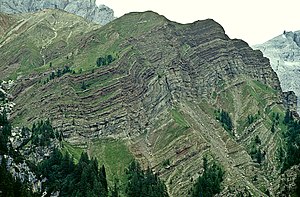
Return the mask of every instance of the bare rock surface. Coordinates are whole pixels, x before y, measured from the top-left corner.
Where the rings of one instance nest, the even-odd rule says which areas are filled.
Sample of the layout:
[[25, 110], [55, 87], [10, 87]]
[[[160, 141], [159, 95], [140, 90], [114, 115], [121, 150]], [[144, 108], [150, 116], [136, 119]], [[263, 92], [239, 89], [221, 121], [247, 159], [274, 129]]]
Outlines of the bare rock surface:
[[[279, 78], [281, 86], [284, 91], [294, 91], [297, 97], [300, 98], [300, 31], [290, 32], [285, 31], [280, 35], [262, 44], [257, 45], [253, 46], [254, 49], [258, 49], [262, 51], [264, 55], [270, 59], [270, 62], [273, 69], [277, 74]], [[299, 98], [298, 101], [298, 107], [297, 112], [300, 113]]]
[[103, 25], [104, 25], [115, 19], [113, 10], [108, 7], [104, 5], [97, 6], [95, 0], [2, 0], [0, 3], [0, 12], [9, 13], [18, 13], [35, 12], [44, 9], [61, 9], [85, 18], [90, 21]]

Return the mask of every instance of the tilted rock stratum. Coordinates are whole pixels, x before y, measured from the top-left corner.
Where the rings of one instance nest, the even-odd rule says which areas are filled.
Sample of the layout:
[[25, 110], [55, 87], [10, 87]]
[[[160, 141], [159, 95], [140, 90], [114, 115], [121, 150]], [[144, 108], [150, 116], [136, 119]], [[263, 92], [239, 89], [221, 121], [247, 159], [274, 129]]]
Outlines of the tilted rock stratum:
[[104, 25], [115, 19], [113, 10], [108, 7], [104, 5], [96, 6], [96, 0], [1, 0], [0, 5], [0, 12], [9, 13], [20, 13], [35, 12], [44, 9], [61, 9], [85, 18], [90, 21], [103, 25]]
[[[270, 131], [274, 111], [282, 118], [285, 110], [284, 105], [290, 104], [282, 98], [291, 98], [293, 94], [283, 94], [276, 73], [272, 70], [269, 60], [263, 56], [261, 51], [250, 48], [246, 42], [228, 37], [221, 25], [210, 19], [183, 25], [171, 21], [153, 12], [129, 13], [102, 27], [88, 23], [81, 18], [58, 10], [45, 10], [34, 14], [8, 15], [4, 14], [0, 15], [5, 26], [0, 28], [4, 35], [0, 43], [0, 77], [4, 79], [12, 79], [16, 82], [9, 92], [12, 96], [11, 100], [16, 104], [11, 114], [11, 118], [14, 126], [28, 125], [36, 121], [50, 118], [55, 128], [63, 134], [64, 140], [67, 145], [87, 150], [90, 156], [104, 157], [105, 143], [123, 144], [121, 152], [128, 148], [129, 152], [145, 166], [149, 166], [165, 180], [170, 196], [187, 196], [192, 184], [202, 172], [202, 159], [205, 154], [220, 162], [226, 172], [222, 196], [235, 196], [249, 193], [255, 196], [266, 196], [263, 188], [268, 188], [270, 195], [276, 196], [275, 184], [280, 173], [276, 165], [277, 161], [276, 154], [281, 145], [280, 128]], [[232, 118], [234, 129], [229, 133], [215, 117], [218, 109], [226, 110]], [[264, 153], [265, 159], [260, 165], [251, 157], [251, 148], [256, 138], [262, 139], [259, 146]], [[109, 157], [114, 165], [118, 165], [117, 157]], [[110, 59], [109, 63], [101, 64], [102, 59]], [[17, 25], [12, 25], [13, 21], [18, 21]], [[248, 117], [255, 117], [250, 122]], [[112, 169], [108, 164], [108, 172]]]
[[[262, 44], [256, 45], [252, 48], [259, 49], [263, 52], [264, 56], [269, 57], [271, 65], [273, 69], [277, 74], [279, 78], [283, 91], [294, 91], [297, 97], [300, 98], [300, 31], [292, 32], [288, 32], [284, 31], [284, 33]], [[298, 99], [298, 107], [297, 111], [300, 112], [300, 104]]]

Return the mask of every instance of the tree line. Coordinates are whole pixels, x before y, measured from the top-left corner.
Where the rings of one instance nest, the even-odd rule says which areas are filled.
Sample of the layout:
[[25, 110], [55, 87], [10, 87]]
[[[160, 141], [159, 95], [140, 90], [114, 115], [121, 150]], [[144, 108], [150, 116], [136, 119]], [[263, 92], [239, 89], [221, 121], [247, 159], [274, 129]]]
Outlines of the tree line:
[[21, 182], [17, 177], [17, 179], [11, 175], [11, 173], [7, 170], [6, 165], [6, 159], [4, 158], [3, 157], [0, 166], [0, 196], [7, 197], [26, 197], [41, 196], [36, 193], [34, 194], [31, 190], [27, 189], [29, 188], [29, 185], [26, 183]]
[[[57, 132], [53, 129], [52, 124], [51, 124], [49, 119], [45, 121], [42, 120], [35, 123], [34, 122], [31, 130], [32, 134], [31, 141], [32, 144], [38, 146], [48, 146], [51, 144], [51, 140], [56, 138], [61, 140], [62, 137], [61, 137], [60, 133]], [[22, 129], [27, 129], [28, 131], [28, 128], [24, 128]]]
[[194, 197], [211, 197], [221, 192], [222, 188], [221, 185], [224, 179], [225, 172], [220, 165], [215, 162], [214, 162], [210, 164], [209, 165], [208, 160], [205, 156], [203, 159], [203, 168], [204, 170], [202, 175], [198, 177], [198, 178], [192, 189], [191, 196]]
[[285, 142], [285, 146], [283, 147], [285, 151], [286, 152], [282, 161], [283, 161], [283, 166], [282, 171], [286, 171], [285, 170], [290, 168], [291, 166], [300, 164], [300, 124], [299, 120], [295, 120], [293, 117], [292, 113], [288, 109], [285, 114], [285, 116], [283, 122], [287, 127], [286, 131], [283, 134], [283, 135]]
[[[284, 143], [283, 147], [280, 148], [278, 152], [279, 161], [281, 162], [281, 171], [282, 173], [291, 168], [292, 166], [300, 164], [300, 121], [296, 119], [294, 119], [293, 114], [291, 111], [287, 110], [283, 119], [283, 124], [286, 125], [286, 130], [283, 131], [283, 138], [285, 143]], [[300, 196], [300, 174], [298, 174], [295, 181], [295, 193], [292, 195], [299, 196]]]
[[64, 66], [64, 68], [62, 69], [58, 68], [56, 71], [52, 71], [48, 78], [47, 78], [45, 82], [44, 80], [44, 84], [48, 83], [49, 81], [55, 79], [55, 78], [59, 78], [66, 74], [67, 73], [71, 73], [75, 74], [75, 71], [74, 70], [70, 70], [72, 69], [68, 66]]
[[261, 164], [265, 158], [266, 152], [264, 151], [262, 151], [261, 146], [261, 140], [257, 134], [254, 139], [253, 139], [251, 143], [250, 154], [251, 158], [255, 161], [254, 162]]
[[[95, 196], [106, 197], [110, 196], [114, 197], [118, 197], [120, 192], [117, 186], [110, 188], [109, 189], [106, 175], [106, 171], [104, 165], [99, 168], [97, 160], [93, 158], [89, 159], [87, 153], [82, 153], [78, 163], [74, 164], [74, 159], [67, 153], [63, 154], [57, 149], [51, 154], [50, 158], [38, 165], [38, 174], [47, 178], [46, 182], [43, 186], [43, 190], [47, 191], [48, 194], [58, 191], [60, 196], [85, 196], [89, 197]], [[167, 197], [168, 195], [165, 184], [159, 179], [158, 175], [153, 173], [149, 168], [144, 172], [137, 161], [132, 161], [126, 170], [126, 176], [127, 180], [126, 187], [126, 195], [129, 197], [141, 197], [145, 196], [152, 197]]]
[[168, 195], [167, 190], [165, 185], [159, 178], [157, 174], [154, 174], [150, 168], [148, 168], [144, 171], [141, 167], [139, 163], [135, 161], [131, 162], [127, 170], [126, 169], [127, 181], [126, 193], [128, 197], [142, 197], [146, 196], [151, 197], [168, 197]]
[[82, 153], [78, 163], [75, 165], [73, 158], [67, 153], [63, 155], [58, 149], [55, 149], [49, 158], [38, 165], [38, 174], [43, 176], [47, 178], [47, 180], [43, 186], [43, 190], [50, 194], [57, 191], [59, 192], [59, 196], [101, 196], [105, 197], [108, 196], [108, 189], [105, 169], [103, 165], [99, 170], [98, 163], [96, 159], [89, 159], [87, 153]]
[[11, 124], [8, 120], [7, 118], [7, 114], [5, 108], [0, 115], [0, 154], [2, 155], [7, 154], [8, 148], [7, 146], [8, 140], [11, 134], [11, 128], [12, 130]]

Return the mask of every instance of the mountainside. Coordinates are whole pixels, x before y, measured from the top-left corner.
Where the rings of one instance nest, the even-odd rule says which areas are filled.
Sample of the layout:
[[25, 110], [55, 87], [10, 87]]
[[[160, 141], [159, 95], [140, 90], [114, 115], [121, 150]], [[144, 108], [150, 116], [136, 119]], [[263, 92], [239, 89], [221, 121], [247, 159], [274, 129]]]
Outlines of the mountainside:
[[2, 37], [9, 27], [10, 27], [17, 21], [14, 18], [14, 17], [8, 15], [3, 13], [0, 13], [0, 31], [1, 39]]
[[[286, 30], [283, 34], [276, 37], [262, 44], [256, 45], [252, 48], [259, 49], [263, 52], [264, 56], [269, 57], [271, 65], [273, 69], [277, 74], [281, 83], [281, 88], [282, 86], [283, 91], [294, 91], [296, 95], [299, 99], [300, 95], [300, 79], [299, 75], [300, 69], [300, 31], [292, 32], [286, 32]], [[298, 102], [298, 107], [297, 111], [300, 112], [299, 101]]]
[[170, 196], [188, 196], [191, 191], [191, 186], [203, 172], [202, 158], [205, 156], [220, 163], [225, 172], [225, 178], [220, 196], [250, 195], [255, 196], [281, 196], [280, 189], [286, 184], [277, 181], [281, 174], [279, 153], [285, 145], [282, 132], [287, 128], [283, 122], [286, 109], [293, 110], [294, 102], [289, 100], [289, 94], [282, 92], [277, 75], [271, 68], [269, 60], [258, 50], [252, 50], [245, 41], [228, 38], [221, 25], [210, 19], [183, 25], [168, 20], [164, 17], [152, 12], [130, 13], [119, 18], [102, 27], [88, 22], [83, 19], [60, 10], [46, 10], [32, 14], [9, 15], [1, 14], [0, 22], [6, 24], [1, 29], [3, 37], [0, 42], [0, 79], [15, 80], [9, 91], [9, 100], [15, 105], [9, 112], [13, 127], [29, 126], [38, 121], [50, 119], [55, 130], [62, 135], [63, 150], [69, 152], [77, 159], [84, 149], [90, 157], [95, 157], [106, 166], [109, 182], [113, 183], [117, 179], [122, 182], [125, 168], [134, 157], [145, 167], [151, 167], [165, 182]]
[[1, 72], [0, 77], [4, 79], [13, 75], [25, 75], [34, 71], [34, 69], [42, 69], [49, 60], [56, 57], [61, 57], [63, 54], [67, 56], [69, 52], [64, 50], [67, 47], [75, 43], [72, 39], [80, 34], [83, 34], [101, 26], [88, 22], [80, 17], [63, 11], [53, 10], [50, 9], [35, 13], [13, 15], [3, 14], [0, 15], [0, 21], [5, 25], [1, 26], [3, 34], [0, 38], [0, 49], [1, 53], [0, 55], [1, 59], [0, 68]]
[[44, 9], [61, 9], [66, 11], [77, 15], [87, 19], [88, 20], [99, 24], [104, 25], [113, 20], [114, 20], [114, 14], [113, 10], [104, 5], [96, 6], [96, 0], [42, 0], [44, 1], [38, 0], [1, 0], [0, 5], [0, 12], [9, 13], [20, 13], [35, 12]]

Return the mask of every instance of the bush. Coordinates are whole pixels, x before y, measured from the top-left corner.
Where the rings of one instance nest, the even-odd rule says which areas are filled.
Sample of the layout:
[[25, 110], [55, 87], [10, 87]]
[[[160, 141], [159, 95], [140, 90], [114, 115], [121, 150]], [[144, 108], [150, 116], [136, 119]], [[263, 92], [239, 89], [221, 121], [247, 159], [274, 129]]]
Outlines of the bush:
[[115, 60], [112, 55], [107, 55], [103, 57], [99, 57], [96, 62], [96, 64], [98, 67], [108, 65], [110, 64]]

